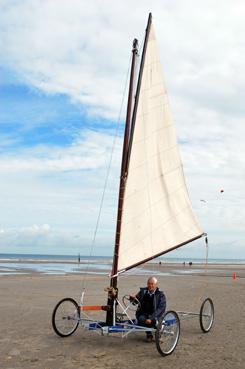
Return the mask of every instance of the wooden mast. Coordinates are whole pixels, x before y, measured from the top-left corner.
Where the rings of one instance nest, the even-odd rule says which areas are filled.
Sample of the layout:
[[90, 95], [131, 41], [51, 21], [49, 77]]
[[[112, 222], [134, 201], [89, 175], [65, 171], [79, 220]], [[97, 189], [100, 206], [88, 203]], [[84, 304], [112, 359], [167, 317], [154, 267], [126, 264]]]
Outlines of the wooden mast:
[[132, 106], [133, 92], [134, 84], [135, 66], [136, 56], [138, 52], [137, 45], [138, 47], [138, 41], [135, 39], [133, 42], [132, 57], [130, 79], [129, 86], [128, 99], [126, 119], [123, 147], [121, 167], [120, 183], [119, 190], [118, 207], [117, 222], [115, 240], [114, 255], [112, 269], [111, 287], [117, 288], [117, 283], [118, 261], [118, 256], [120, 237], [121, 223], [123, 203], [125, 189], [125, 185], [127, 174], [127, 161], [129, 140]]
[[152, 18], [152, 16], [150, 12], [148, 19], [141, 61], [134, 106], [131, 125], [130, 127], [133, 94], [135, 67], [135, 60], [138, 52], [137, 48], [138, 42], [135, 38], [133, 43], [132, 56], [131, 69], [129, 87], [127, 111], [124, 138], [122, 157], [120, 183], [119, 190], [118, 209], [115, 242], [112, 270], [110, 286], [111, 287], [108, 293], [108, 304], [110, 308], [107, 312], [106, 322], [109, 326], [113, 324], [113, 305], [114, 301], [117, 296], [117, 286], [118, 262], [120, 238], [122, 213], [124, 197], [130, 154], [132, 143], [132, 139], [136, 117], [140, 89], [143, 71], [146, 50]]
[[107, 313], [106, 321], [108, 325], [112, 325], [113, 317], [113, 312], [112, 310], [114, 298], [117, 297], [113, 291], [117, 291], [117, 282], [118, 260], [118, 256], [120, 237], [121, 224], [123, 201], [125, 189], [125, 184], [127, 173], [127, 161], [129, 140], [132, 106], [134, 84], [135, 68], [136, 60], [136, 56], [138, 52], [138, 40], [134, 39], [133, 43], [132, 54], [131, 69], [130, 76], [128, 97], [126, 119], [124, 134], [123, 149], [122, 154], [121, 169], [119, 190], [118, 207], [117, 220], [115, 240], [114, 254], [111, 274], [110, 289], [108, 293], [108, 305], [111, 307]]
[[131, 150], [132, 146], [136, 117], [138, 106], [139, 97], [142, 79], [144, 65], [147, 46], [150, 31], [152, 20], [152, 15], [150, 12], [149, 14], [145, 36], [144, 44], [143, 48], [141, 61], [138, 79], [135, 101], [132, 117], [131, 131], [129, 143], [127, 161], [127, 169], [129, 165], [129, 163]]

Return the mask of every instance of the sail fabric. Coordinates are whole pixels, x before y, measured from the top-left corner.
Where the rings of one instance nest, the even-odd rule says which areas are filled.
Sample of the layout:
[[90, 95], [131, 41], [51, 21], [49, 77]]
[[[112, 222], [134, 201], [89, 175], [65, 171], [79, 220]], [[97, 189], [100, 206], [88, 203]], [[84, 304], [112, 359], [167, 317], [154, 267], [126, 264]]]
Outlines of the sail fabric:
[[118, 272], [122, 271], [168, 251], [201, 236], [203, 232], [196, 221], [188, 195], [176, 138], [175, 130], [172, 121], [167, 94], [164, 86], [160, 62], [153, 28], [151, 25], [146, 51], [136, 117], [131, 151], [122, 213], [121, 228], [118, 262]]

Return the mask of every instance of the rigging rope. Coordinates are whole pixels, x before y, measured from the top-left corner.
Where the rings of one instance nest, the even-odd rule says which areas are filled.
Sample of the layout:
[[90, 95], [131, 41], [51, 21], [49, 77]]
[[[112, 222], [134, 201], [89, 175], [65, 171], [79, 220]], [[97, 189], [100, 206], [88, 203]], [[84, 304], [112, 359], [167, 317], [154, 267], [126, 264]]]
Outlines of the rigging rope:
[[[202, 274], [204, 278], [203, 281], [201, 278], [200, 282], [200, 286], [198, 289], [199, 292], [197, 293], [195, 298], [193, 300], [193, 304], [196, 306], [198, 303], [202, 303], [207, 296], [207, 290], [209, 285], [207, 277], [208, 277], [208, 266], [209, 248], [208, 237], [206, 233], [204, 233], [204, 240], [205, 254], [205, 258], [203, 258], [204, 262], [202, 265], [204, 264], [204, 275], [202, 271]], [[191, 275], [195, 276], [194, 274]]]
[[207, 289], [207, 283], [208, 285], [207, 280], [208, 264], [209, 251], [209, 248], [208, 237], [206, 233], [205, 238], [206, 253], [205, 268], [205, 281], [206, 279], [205, 289]]
[[117, 121], [113, 142], [110, 154], [108, 167], [106, 173], [105, 181], [104, 185], [100, 202], [99, 210], [97, 219], [93, 236], [90, 249], [89, 258], [85, 271], [84, 276], [82, 282], [82, 287], [83, 291], [85, 288], [85, 284], [88, 273], [89, 268], [91, 264], [91, 257], [93, 253], [94, 248], [98, 229], [104, 200], [105, 195], [109, 177], [114, 152], [119, 131], [119, 129], [124, 102], [128, 83], [130, 68], [131, 60], [132, 56], [130, 56], [128, 66], [124, 88], [123, 93], [123, 95], [120, 107], [119, 114]]

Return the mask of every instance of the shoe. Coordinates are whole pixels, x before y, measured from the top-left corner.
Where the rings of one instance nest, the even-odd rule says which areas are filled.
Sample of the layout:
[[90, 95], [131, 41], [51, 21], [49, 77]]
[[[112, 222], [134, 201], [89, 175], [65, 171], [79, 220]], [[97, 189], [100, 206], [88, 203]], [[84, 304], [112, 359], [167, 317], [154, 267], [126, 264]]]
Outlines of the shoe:
[[153, 340], [153, 336], [152, 335], [148, 335], [146, 338], [146, 342], [151, 343]]

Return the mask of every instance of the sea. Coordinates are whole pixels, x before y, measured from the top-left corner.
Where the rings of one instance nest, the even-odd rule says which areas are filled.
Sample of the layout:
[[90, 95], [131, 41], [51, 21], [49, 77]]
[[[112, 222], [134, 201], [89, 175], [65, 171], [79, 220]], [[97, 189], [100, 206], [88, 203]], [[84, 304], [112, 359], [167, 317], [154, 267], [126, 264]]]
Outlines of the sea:
[[[107, 275], [109, 276], [111, 269], [112, 258], [107, 256], [69, 255], [56, 255], [34, 254], [0, 253], [0, 276], [19, 274], [25, 274], [36, 273], [61, 275], [68, 274], [96, 274]], [[182, 272], [186, 274], [191, 273], [200, 272], [197, 265], [205, 264], [206, 260], [194, 258], [190, 260], [186, 258], [161, 257], [147, 263], [148, 268], [137, 267], [127, 273], [136, 274], [144, 274], [148, 273], [155, 274], [159, 274], [159, 268], [155, 267], [160, 264], [164, 266], [164, 263], [181, 264], [185, 266], [191, 266], [191, 270], [185, 267]], [[208, 264], [211, 265], [244, 265], [245, 268], [245, 259], [214, 259], [208, 258]], [[171, 275], [168, 273], [160, 272], [163, 275]], [[181, 274], [178, 270], [177, 274]]]

